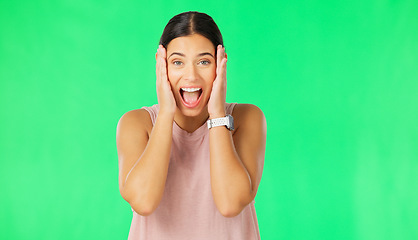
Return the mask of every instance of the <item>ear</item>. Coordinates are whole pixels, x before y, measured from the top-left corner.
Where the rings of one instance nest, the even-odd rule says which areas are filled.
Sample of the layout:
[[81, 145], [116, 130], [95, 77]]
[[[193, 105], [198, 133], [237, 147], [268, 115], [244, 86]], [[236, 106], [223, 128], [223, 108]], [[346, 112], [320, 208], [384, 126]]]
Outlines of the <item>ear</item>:
[[225, 51], [225, 58], [227, 58], [227, 53]]

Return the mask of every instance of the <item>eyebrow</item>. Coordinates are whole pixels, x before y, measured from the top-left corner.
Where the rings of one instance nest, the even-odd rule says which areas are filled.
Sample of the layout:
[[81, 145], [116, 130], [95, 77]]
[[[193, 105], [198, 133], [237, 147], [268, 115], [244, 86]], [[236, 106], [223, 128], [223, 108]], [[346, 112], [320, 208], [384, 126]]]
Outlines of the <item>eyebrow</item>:
[[[171, 53], [169, 57], [167, 59], [174, 55], [178, 55], [183, 57], [187, 56], [185, 54], [178, 52], [175, 52]], [[197, 55], [199, 57], [207, 55], [209, 55], [214, 58], [214, 57], [211, 53], [207, 52], [204, 52]]]

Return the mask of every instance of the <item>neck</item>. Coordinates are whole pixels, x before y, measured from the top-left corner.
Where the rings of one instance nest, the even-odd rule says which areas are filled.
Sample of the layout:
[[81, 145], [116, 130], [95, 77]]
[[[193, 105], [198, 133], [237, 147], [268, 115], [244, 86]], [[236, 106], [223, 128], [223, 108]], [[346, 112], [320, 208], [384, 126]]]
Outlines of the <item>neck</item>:
[[196, 130], [204, 124], [207, 120], [209, 116], [207, 109], [206, 109], [199, 114], [200, 115], [189, 117], [191, 116], [186, 116], [181, 113], [177, 108], [174, 118], [174, 120], [180, 128], [190, 133], [194, 132]]

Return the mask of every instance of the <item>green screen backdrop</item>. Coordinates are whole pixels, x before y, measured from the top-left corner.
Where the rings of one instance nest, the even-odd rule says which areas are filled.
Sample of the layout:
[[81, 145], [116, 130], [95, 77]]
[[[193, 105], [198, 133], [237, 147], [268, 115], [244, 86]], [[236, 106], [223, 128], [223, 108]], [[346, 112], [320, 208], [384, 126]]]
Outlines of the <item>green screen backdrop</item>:
[[181, 12], [193, 10], [205, 12], [212, 16], [222, 31], [228, 56], [228, 102], [254, 103], [265, 112], [268, 126], [267, 144], [263, 177], [255, 203], [262, 239], [316, 239], [409, 240], [418, 239], [418, 4], [415, 0], [291, 1], [208, 1], [60, 0], [14, 1], [0, 0], [0, 239], [127, 239], [132, 215], [130, 207], [120, 196], [118, 188], [118, 163], [115, 140], [116, 125], [122, 114], [130, 110], [157, 103], [155, 88], [155, 55], [163, 28], [171, 17]]

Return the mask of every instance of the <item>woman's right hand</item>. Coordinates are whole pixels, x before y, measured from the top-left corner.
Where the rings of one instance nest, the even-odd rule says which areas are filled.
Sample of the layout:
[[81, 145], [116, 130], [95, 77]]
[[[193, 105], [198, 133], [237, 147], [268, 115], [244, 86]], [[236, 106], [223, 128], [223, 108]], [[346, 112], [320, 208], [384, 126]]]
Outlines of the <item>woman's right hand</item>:
[[171, 87], [171, 85], [168, 79], [167, 68], [166, 49], [160, 44], [156, 54], [156, 84], [158, 101], [160, 108], [159, 112], [163, 112], [168, 114], [172, 114], [174, 116], [177, 107], [176, 103]]

